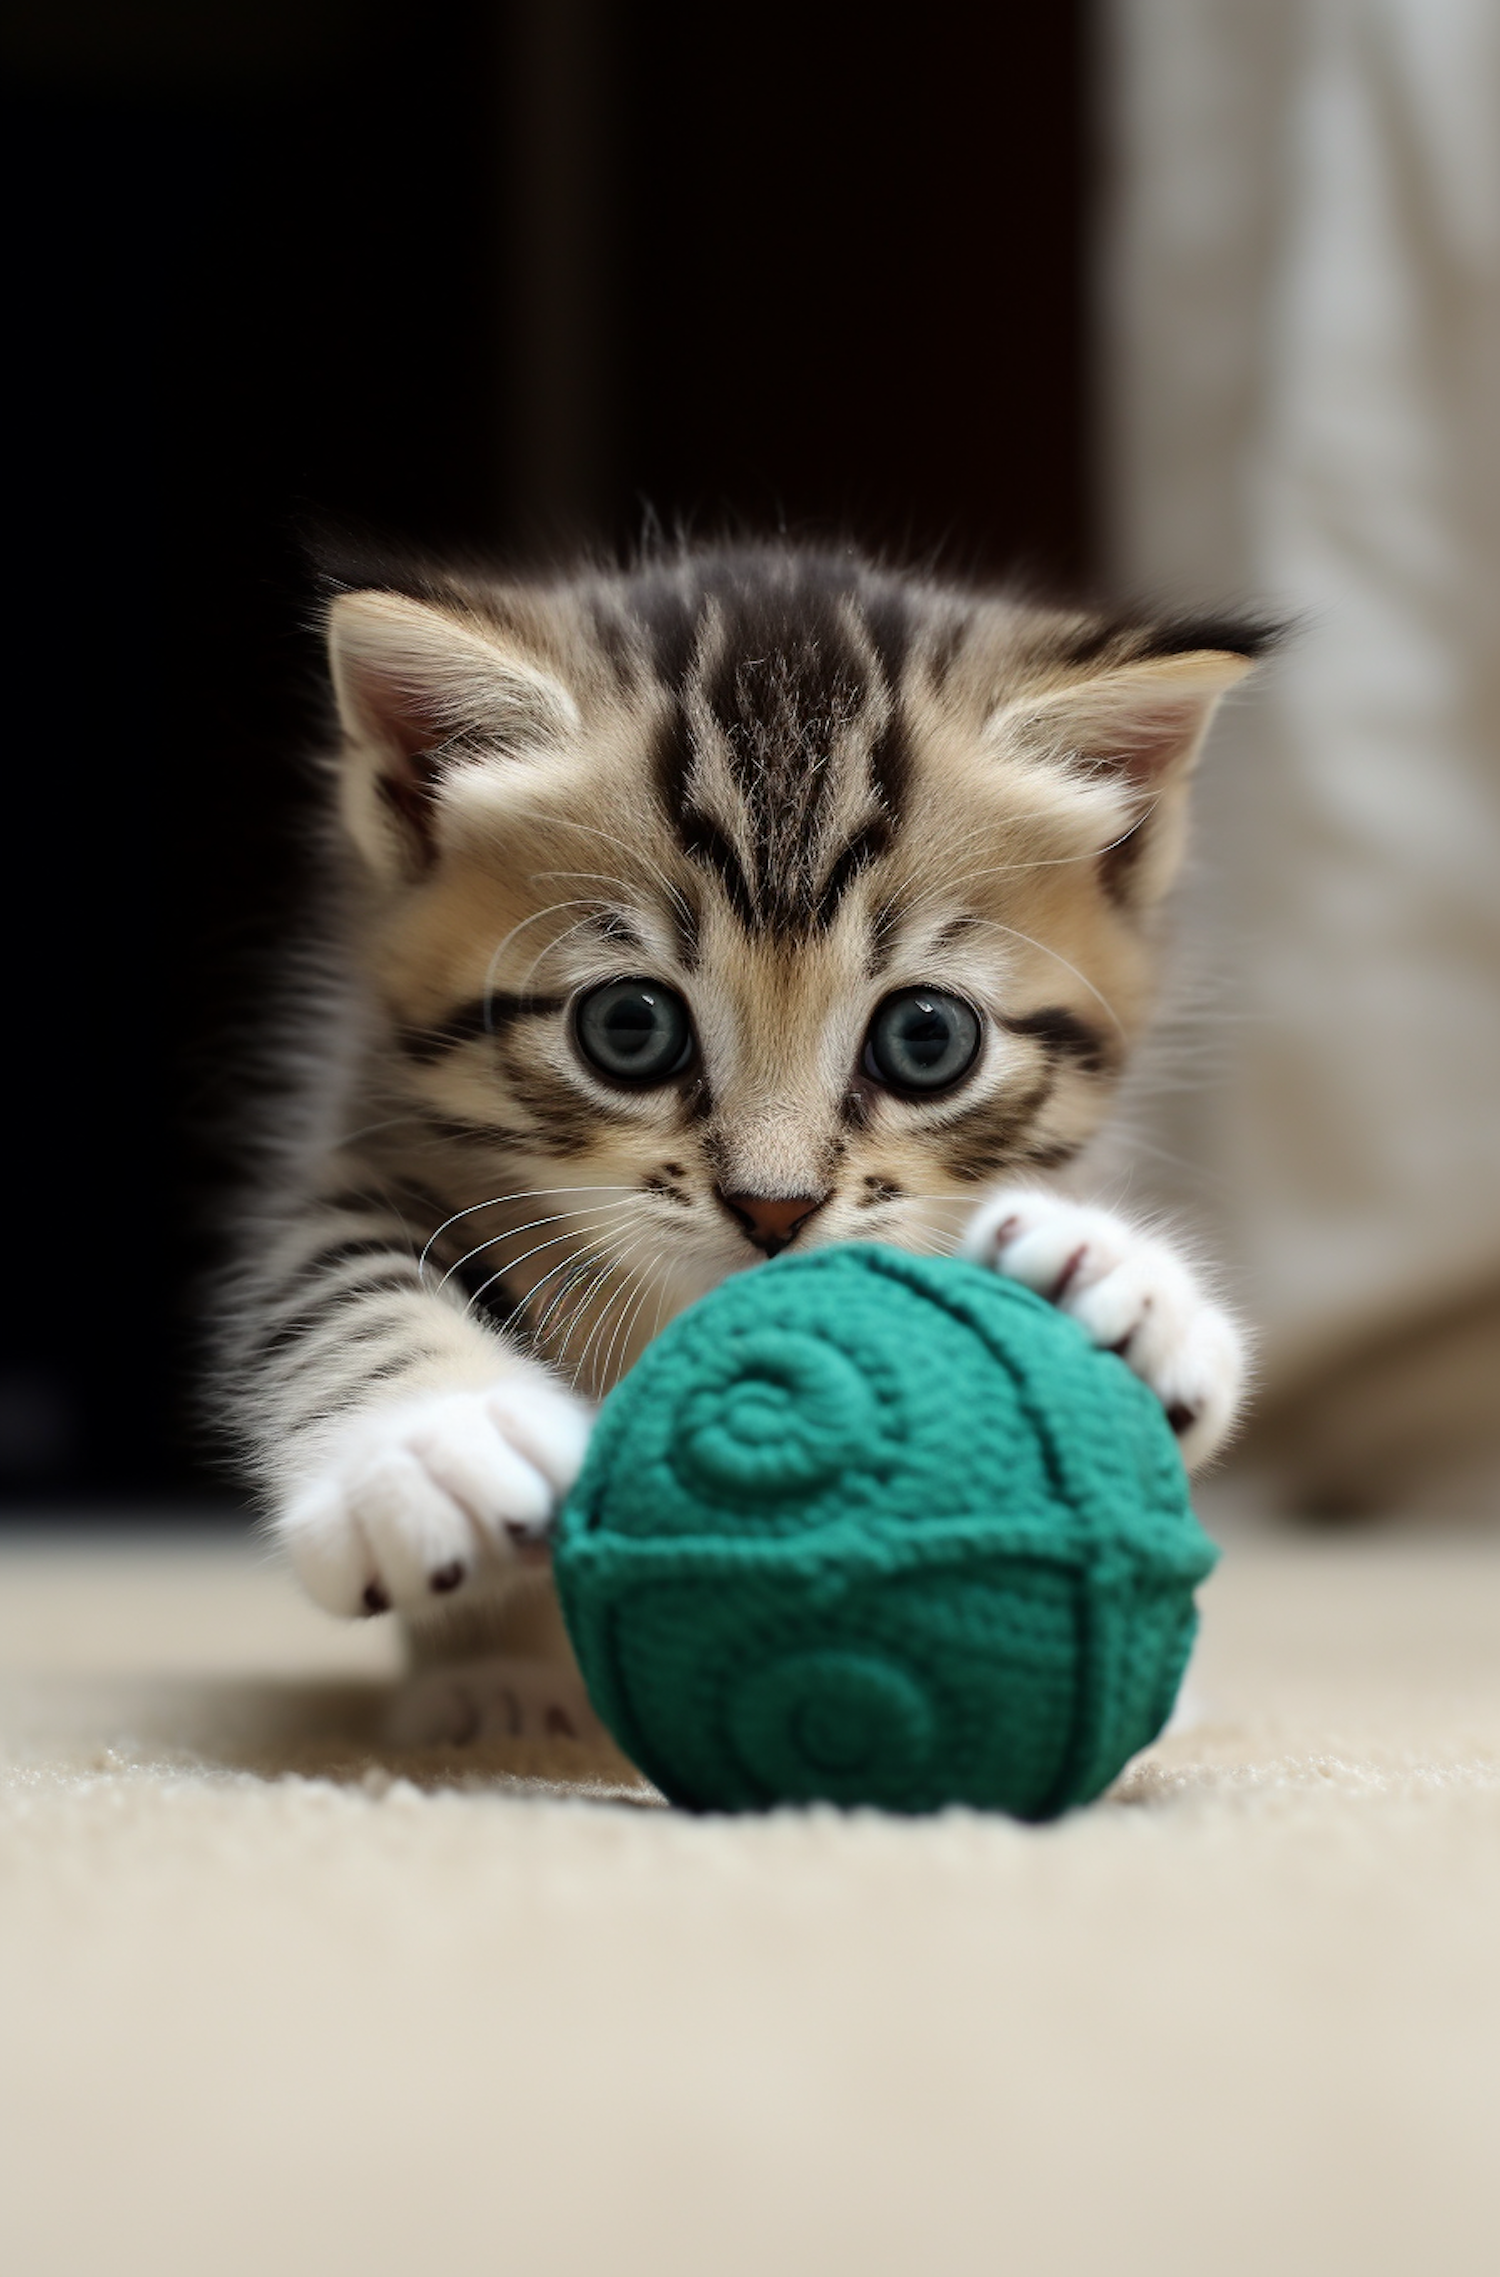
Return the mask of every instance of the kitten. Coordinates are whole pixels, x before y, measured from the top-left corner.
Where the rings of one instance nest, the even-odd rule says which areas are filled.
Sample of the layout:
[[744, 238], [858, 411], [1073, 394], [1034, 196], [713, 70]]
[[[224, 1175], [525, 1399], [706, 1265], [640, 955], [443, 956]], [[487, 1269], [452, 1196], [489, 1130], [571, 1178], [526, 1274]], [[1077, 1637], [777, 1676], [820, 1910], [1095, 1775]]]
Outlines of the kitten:
[[532, 583], [423, 570], [336, 591], [326, 625], [341, 740], [334, 771], [345, 862], [338, 981], [306, 1059], [308, 1125], [257, 1228], [229, 1339], [234, 1406], [288, 1554], [310, 1595], [337, 1615], [403, 1613], [427, 1658], [524, 1643], [529, 1665], [432, 1679], [415, 1694], [414, 1737], [464, 1736], [487, 1723], [577, 1729], [586, 1714], [544, 1594], [548, 1523], [580, 1464], [595, 1403], [666, 1320], [725, 1276], [784, 1250], [855, 1238], [964, 1253], [1037, 1288], [1127, 1361], [1164, 1403], [1190, 1466], [1209, 1458], [1231, 1428], [1244, 1374], [1240, 1333], [1170, 1242], [1068, 1194], [1149, 1012], [1156, 913], [1181, 857], [1189, 776], [1216, 705], [1269, 641], [1261, 625], [1063, 611], [894, 573], [845, 553], [775, 545], [701, 551]]

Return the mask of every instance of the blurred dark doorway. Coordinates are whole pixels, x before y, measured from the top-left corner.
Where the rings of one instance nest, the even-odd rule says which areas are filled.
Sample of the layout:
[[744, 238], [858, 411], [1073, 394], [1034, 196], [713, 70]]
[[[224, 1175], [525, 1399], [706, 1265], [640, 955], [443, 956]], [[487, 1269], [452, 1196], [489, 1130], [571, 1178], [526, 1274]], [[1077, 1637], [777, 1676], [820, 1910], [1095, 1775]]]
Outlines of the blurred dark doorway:
[[0, 1493], [12, 1509], [196, 1506], [225, 1487], [188, 1399], [201, 1335], [190, 1289], [213, 1262], [223, 1154], [212, 1129], [258, 989], [253, 950], [297, 923], [310, 804], [301, 756], [318, 721], [317, 659], [294, 528], [315, 509], [396, 535], [521, 555], [587, 533], [629, 545], [648, 525], [833, 531], [989, 574], [1018, 563], [1053, 581], [1089, 568], [1084, 247], [1086, 144], [1081, 0], [1052, 9], [946, 7], [880, 34], [868, 13], [765, 7], [746, 18], [594, 0], [400, 8], [385, 0], [233, 0], [205, 15], [182, 0], [53, 0], [8, 16], [4, 149], [13, 237], [16, 752], [7, 964], [13, 1012], [12, 1289], [0, 1352]]

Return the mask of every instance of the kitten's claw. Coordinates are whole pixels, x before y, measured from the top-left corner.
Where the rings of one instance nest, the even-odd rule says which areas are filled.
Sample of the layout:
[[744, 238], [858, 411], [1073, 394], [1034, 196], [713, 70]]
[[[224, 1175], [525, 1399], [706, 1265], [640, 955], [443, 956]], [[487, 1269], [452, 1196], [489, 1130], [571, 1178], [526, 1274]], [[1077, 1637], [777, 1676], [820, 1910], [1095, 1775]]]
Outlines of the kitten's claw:
[[325, 1609], [347, 1617], [420, 1610], [543, 1550], [556, 1507], [578, 1472], [591, 1426], [591, 1411], [565, 1391], [526, 1375], [484, 1389], [435, 1395], [376, 1409], [351, 1420], [326, 1451], [321, 1470], [285, 1506], [276, 1529], [306, 1590]]
[[1162, 1401], [1189, 1469], [1206, 1462], [1222, 1445], [1234, 1424], [1246, 1375], [1245, 1341], [1232, 1317], [1203, 1291], [1190, 1267], [1162, 1237], [1139, 1230], [1101, 1208], [1082, 1205], [1042, 1190], [1008, 1190], [991, 1198], [970, 1221], [961, 1253], [1025, 1284], [1080, 1322], [1096, 1345], [1119, 1354]]

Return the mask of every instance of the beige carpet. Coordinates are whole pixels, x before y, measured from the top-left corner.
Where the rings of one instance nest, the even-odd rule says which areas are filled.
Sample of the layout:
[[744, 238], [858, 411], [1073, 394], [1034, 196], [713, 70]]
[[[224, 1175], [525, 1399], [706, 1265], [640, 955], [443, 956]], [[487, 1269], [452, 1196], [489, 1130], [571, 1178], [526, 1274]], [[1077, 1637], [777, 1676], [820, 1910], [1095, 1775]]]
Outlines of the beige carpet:
[[919, 1825], [821, 1813], [696, 1823], [595, 1782], [568, 1789], [552, 1765], [380, 1757], [369, 1740], [388, 1639], [323, 1623], [252, 1549], [224, 1541], [49, 1547], [37, 1537], [0, 1549], [4, 1785], [0, 1817], [0, 2257], [13, 2277], [383, 2277], [386, 2272], [828, 2277], [944, 2272], [1491, 2276], [1500, 2265], [1500, 1541], [1385, 1537], [1353, 1547], [1246, 1539], [1207, 1591], [1201, 1725], [1142, 1760], [1111, 1799], [1044, 1832], [958, 1815]]

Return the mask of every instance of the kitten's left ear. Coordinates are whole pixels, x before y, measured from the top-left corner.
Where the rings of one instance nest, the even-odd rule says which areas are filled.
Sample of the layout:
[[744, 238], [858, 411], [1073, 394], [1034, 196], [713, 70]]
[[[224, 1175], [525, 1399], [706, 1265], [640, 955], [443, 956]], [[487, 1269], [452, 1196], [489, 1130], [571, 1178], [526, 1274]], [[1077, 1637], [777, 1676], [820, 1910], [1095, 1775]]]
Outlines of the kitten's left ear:
[[1253, 669], [1253, 657], [1208, 649], [1123, 665], [1062, 687], [1018, 698], [991, 717], [986, 738], [1031, 759], [1059, 766], [1082, 781], [1121, 794], [1120, 812], [1130, 835], [1108, 851], [1110, 884], [1140, 901], [1154, 901], [1170, 882], [1182, 853], [1186, 786], [1221, 698]]
[[578, 724], [577, 706], [559, 681], [527, 659], [441, 609], [385, 591], [361, 591], [342, 595], [330, 608], [327, 633], [329, 661], [344, 739], [344, 812], [351, 834], [378, 869], [418, 870], [433, 859], [444, 780], [475, 743], [488, 754], [532, 755], [561, 746]]

